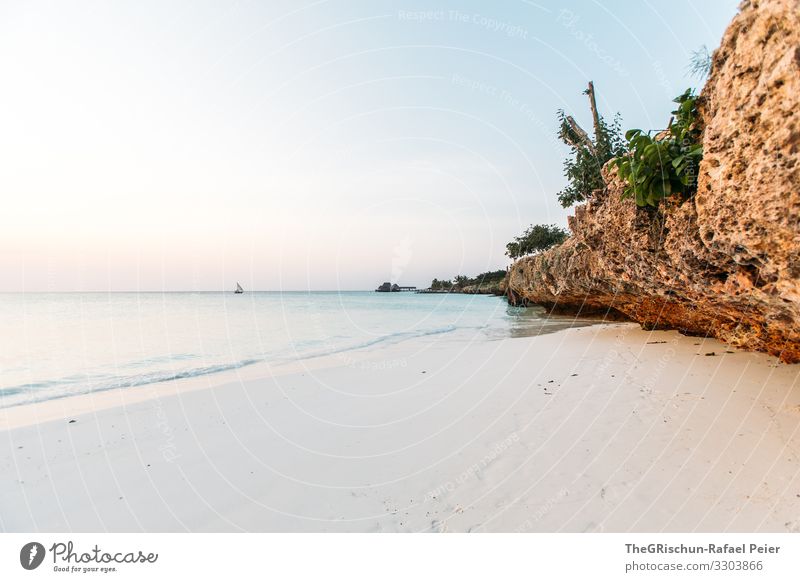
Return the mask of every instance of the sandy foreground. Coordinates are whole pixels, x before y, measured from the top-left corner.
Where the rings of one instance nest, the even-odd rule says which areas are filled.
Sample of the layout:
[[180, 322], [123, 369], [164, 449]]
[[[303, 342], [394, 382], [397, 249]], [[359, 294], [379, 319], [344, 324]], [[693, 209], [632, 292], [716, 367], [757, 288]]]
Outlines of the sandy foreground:
[[632, 323], [572, 329], [538, 337], [476, 342], [429, 337], [356, 353], [331, 356], [280, 369], [248, 368], [223, 378], [203, 378], [83, 396], [0, 410], [0, 529], [6, 531], [479, 531], [800, 531], [800, 366], [786, 366], [763, 354], [739, 352], [716, 341], [684, 337], [674, 332], [644, 332]]

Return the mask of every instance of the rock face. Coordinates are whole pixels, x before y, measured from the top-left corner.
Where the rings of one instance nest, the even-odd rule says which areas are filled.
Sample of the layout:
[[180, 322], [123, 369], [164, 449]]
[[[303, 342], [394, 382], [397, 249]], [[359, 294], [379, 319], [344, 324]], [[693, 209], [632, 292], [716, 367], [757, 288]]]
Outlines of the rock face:
[[455, 292], [465, 294], [482, 294], [487, 295], [502, 296], [506, 294], [505, 280], [495, 281], [471, 285], [467, 285]]
[[539, 303], [558, 311], [621, 314], [649, 328], [678, 329], [686, 333], [712, 336], [740, 347], [769, 352], [787, 362], [800, 362], [800, 0], [754, 0], [743, 3], [714, 55], [711, 74], [702, 94], [701, 107], [704, 129], [704, 157], [699, 169], [697, 196], [686, 201], [669, 200], [656, 210], [638, 209], [631, 200], [620, 200], [623, 186], [612, 168], [605, 167], [608, 189], [577, 209], [569, 224], [574, 236], [562, 245], [537, 256], [522, 259], [512, 266], [507, 280], [509, 301]]

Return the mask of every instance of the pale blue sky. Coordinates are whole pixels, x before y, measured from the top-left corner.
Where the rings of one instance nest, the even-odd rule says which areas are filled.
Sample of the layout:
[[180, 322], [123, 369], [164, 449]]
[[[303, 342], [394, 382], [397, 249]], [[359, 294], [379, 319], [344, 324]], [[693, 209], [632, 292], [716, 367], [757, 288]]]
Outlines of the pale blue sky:
[[691, 1], [442, 2], [332, 1], [209, 2], [181, 1], [0, 2], [0, 186], [4, 209], [0, 217], [0, 291], [228, 289], [238, 280], [249, 289], [361, 289], [394, 277], [402, 284], [425, 285], [430, 279], [505, 267], [504, 244], [531, 222], [567, 222], [555, 194], [563, 187], [562, 162], [567, 149], [555, 141], [556, 109], [563, 108], [590, 126], [586, 97], [581, 93], [589, 79], [594, 80], [602, 113], [609, 117], [619, 111], [626, 127], [662, 128], [670, 115], [672, 97], [698, 82], [686, 74], [691, 52], [704, 44], [715, 49], [737, 6], [735, 0]]

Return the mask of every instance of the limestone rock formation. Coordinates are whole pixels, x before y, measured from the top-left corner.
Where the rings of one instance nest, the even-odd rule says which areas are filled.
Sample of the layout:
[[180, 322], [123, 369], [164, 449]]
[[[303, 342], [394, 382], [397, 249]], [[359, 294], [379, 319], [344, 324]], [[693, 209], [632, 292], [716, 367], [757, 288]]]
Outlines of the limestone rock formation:
[[702, 94], [701, 107], [704, 129], [704, 157], [699, 169], [698, 194], [687, 201], [670, 199], [656, 210], [637, 208], [631, 200], [621, 200], [623, 185], [611, 167], [604, 168], [609, 188], [577, 209], [569, 224], [574, 235], [564, 244], [537, 256], [524, 258], [512, 265], [507, 282], [509, 301], [539, 303], [559, 311], [622, 314], [646, 327], [678, 329], [686, 333], [712, 336], [744, 348], [769, 352], [788, 362], [800, 362], [800, 0], [751, 0], [743, 3], [714, 55], [711, 74]]
[[495, 281], [463, 286], [458, 292], [464, 294], [478, 294], [500, 296], [506, 295], [505, 280]]

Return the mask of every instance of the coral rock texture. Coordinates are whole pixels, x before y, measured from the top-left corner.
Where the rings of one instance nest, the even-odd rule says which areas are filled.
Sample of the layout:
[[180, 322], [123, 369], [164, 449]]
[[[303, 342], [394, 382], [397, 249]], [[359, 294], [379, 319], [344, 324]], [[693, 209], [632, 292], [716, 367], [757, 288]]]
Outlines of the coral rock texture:
[[538, 303], [560, 312], [621, 314], [649, 328], [677, 329], [686, 333], [711, 336], [744, 348], [768, 352], [787, 362], [800, 362], [800, 0], [751, 0], [743, 3], [714, 55], [710, 76], [701, 96], [704, 156], [699, 169], [697, 194], [689, 200], [668, 200], [655, 210], [637, 208], [630, 199], [621, 200], [623, 185], [609, 165], [604, 169], [609, 188], [578, 208], [569, 220], [573, 236], [563, 244], [541, 254], [519, 260], [511, 268], [506, 283], [510, 303]]

